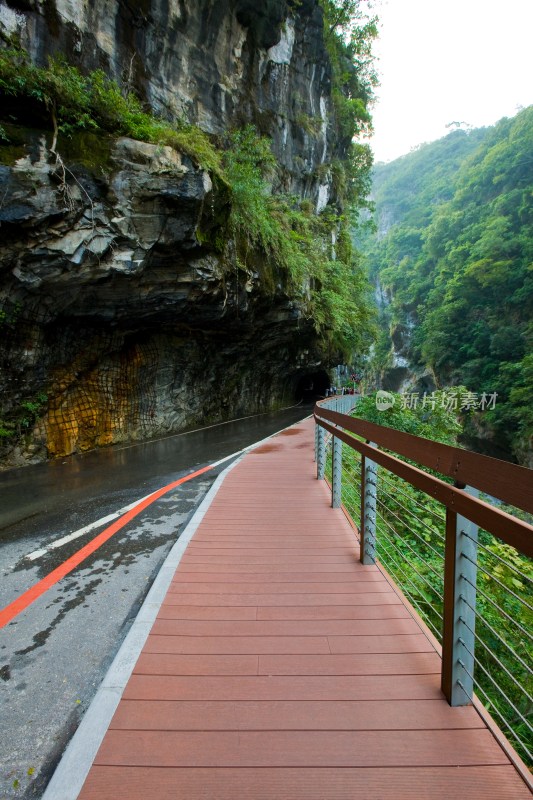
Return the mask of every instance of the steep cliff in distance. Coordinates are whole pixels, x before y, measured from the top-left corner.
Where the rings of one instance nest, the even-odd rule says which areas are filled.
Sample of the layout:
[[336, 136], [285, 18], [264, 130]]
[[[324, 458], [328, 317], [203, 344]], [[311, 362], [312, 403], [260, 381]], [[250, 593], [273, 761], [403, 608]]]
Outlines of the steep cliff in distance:
[[388, 277], [392, 269], [399, 275], [408, 275], [412, 264], [419, 256], [426, 231], [439, 207], [453, 198], [456, 177], [461, 165], [478, 149], [486, 134], [485, 128], [466, 131], [458, 128], [437, 141], [425, 144], [407, 154], [388, 163], [376, 163], [372, 170], [372, 198], [375, 205], [375, 231], [365, 231], [360, 247], [365, 254], [379, 312], [379, 332], [372, 364], [372, 381], [385, 390], [396, 391], [433, 391], [440, 382], [431, 365], [418, 359], [413, 352], [413, 338], [418, 322], [416, 310], [421, 301], [409, 280], [404, 281], [405, 286], [402, 292], [398, 282], [391, 283]]
[[[531, 202], [533, 187], [533, 105], [489, 128], [455, 132], [377, 170], [376, 203], [378, 214], [384, 214], [390, 226], [367, 247], [372, 271], [390, 301], [383, 311], [383, 330], [377, 352], [381, 359], [382, 376], [390, 364], [390, 338], [404, 360], [404, 378], [429, 371], [438, 388], [461, 385], [470, 392], [468, 406], [463, 409], [465, 426], [464, 441], [475, 450], [533, 465], [533, 418], [531, 398], [533, 383], [533, 272], [533, 216]], [[483, 409], [483, 395], [497, 397], [493, 405]]]
[[0, 333], [0, 443], [9, 462], [64, 455], [115, 442], [152, 437], [239, 414], [267, 410], [293, 400], [309, 375], [326, 382], [326, 370], [344, 348], [363, 347], [367, 322], [363, 275], [353, 256], [342, 213], [345, 203], [363, 197], [370, 160], [367, 147], [352, 144], [353, 134], [367, 127], [371, 80], [347, 60], [348, 49], [327, 39], [322, 1], [178, 0], [94, 0], [0, 0]]

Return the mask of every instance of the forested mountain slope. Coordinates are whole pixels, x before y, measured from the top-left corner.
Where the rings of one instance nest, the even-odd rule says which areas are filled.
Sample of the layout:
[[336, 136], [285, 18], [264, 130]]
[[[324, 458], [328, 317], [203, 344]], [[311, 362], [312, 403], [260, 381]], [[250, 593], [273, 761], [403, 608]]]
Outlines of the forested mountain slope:
[[533, 106], [508, 119], [503, 119], [493, 127], [467, 132], [457, 131], [400, 159], [375, 168], [374, 192], [378, 232], [367, 247], [371, 271], [391, 301], [383, 316], [382, 344], [375, 353], [381, 368], [385, 367], [391, 327], [403, 325], [410, 333], [406, 354], [413, 367], [431, 370], [439, 387], [461, 384], [480, 398], [483, 392], [499, 394], [494, 409], [470, 415], [466, 430], [480, 441], [489, 437], [496, 446], [526, 464], [532, 461], [533, 409], [530, 396], [533, 389]]
[[453, 195], [453, 179], [458, 168], [468, 156], [475, 151], [486, 135], [486, 128], [469, 131], [455, 130], [444, 138], [422, 146], [406, 155], [387, 164], [379, 163], [374, 166], [372, 192], [377, 207], [381, 232], [387, 232], [386, 228], [401, 222], [402, 227], [412, 226], [416, 229], [429, 221], [435, 205], [451, 199]]

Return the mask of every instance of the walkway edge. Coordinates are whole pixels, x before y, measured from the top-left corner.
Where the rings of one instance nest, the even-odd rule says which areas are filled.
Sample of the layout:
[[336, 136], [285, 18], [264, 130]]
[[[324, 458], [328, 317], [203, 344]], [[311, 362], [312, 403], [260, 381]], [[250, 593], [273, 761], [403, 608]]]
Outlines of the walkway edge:
[[42, 796], [42, 800], [76, 800], [81, 790], [140, 654], [186, 548], [201, 522], [228, 473], [237, 465], [247, 452], [263, 442], [259, 442], [246, 450], [220, 473], [163, 563], [127, 635], [56, 768]]

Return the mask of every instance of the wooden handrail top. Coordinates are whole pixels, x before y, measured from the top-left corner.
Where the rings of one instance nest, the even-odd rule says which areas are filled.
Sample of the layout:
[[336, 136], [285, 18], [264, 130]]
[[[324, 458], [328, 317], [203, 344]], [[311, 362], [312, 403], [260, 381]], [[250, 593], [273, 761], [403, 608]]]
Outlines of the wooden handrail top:
[[456, 447], [437, 442], [326, 409], [317, 404], [315, 408], [315, 419], [325, 419], [363, 438], [450, 478], [460, 484], [472, 486], [504, 502], [533, 514], [533, 470], [494, 458]]
[[496, 507], [491, 505], [436, 477], [389, 454], [355, 438], [348, 433], [322, 420], [315, 413], [315, 420], [325, 429], [359, 452], [364, 456], [384, 467], [443, 504], [448, 508], [472, 521], [484, 529], [492, 533], [527, 556], [533, 559], [533, 526]]

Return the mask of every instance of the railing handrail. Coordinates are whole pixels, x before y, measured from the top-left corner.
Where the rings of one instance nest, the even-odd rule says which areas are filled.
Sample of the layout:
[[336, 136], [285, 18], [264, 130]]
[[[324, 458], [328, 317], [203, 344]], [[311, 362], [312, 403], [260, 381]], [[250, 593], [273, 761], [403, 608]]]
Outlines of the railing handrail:
[[[390, 561], [412, 588], [413, 601], [423, 617], [428, 605], [441, 620], [442, 648], [441, 689], [451, 706], [462, 706], [475, 701], [474, 690], [482, 691], [484, 697], [493, 702], [478, 672], [499, 692], [498, 698], [531, 729], [529, 724], [499, 682], [499, 678], [476, 652], [476, 640], [498, 666], [521, 689], [508, 666], [500, 660], [476, 629], [476, 619], [491, 630], [483, 613], [483, 601], [487, 601], [530, 640], [529, 634], [512, 616], [519, 611], [504, 608], [479, 588], [478, 573], [496, 581], [499, 589], [506, 589], [522, 610], [531, 608], [528, 603], [479, 564], [478, 552], [480, 527], [527, 556], [533, 557], [533, 526], [478, 498], [478, 487], [506, 502], [529, 510], [528, 495], [533, 471], [352, 417], [330, 410], [325, 403], [314, 406], [317, 479], [325, 478], [327, 432], [331, 433], [331, 478], [332, 506], [337, 507], [343, 503], [343, 442], [360, 454], [360, 470], [352, 470], [358, 459], [348, 458], [347, 471], [349, 486], [359, 481], [358, 523], [347, 505], [345, 511], [359, 526], [359, 560], [366, 565], [377, 564], [382, 557], [388, 570]], [[428, 526], [442, 544], [429, 549], [443, 560], [442, 593], [440, 589], [440, 570], [425, 562], [437, 579], [437, 587], [406, 556], [406, 550], [392, 540], [405, 534], [404, 543], [416, 557], [417, 553], [406, 541], [415, 533], [410, 522], [401, 533], [392, 528], [392, 536], [383, 532], [386, 506], [380, 501], [381, 483], [379, 465], [445, 506], [444, 537]], [[495, 704], [494, 710], [528, 758], [533, 757], [508, 713]], [[526, 782], [531, 786], [527, 769], [500, 731], [500, 743]], [[441, 598], [442, 613], [427, 596], [427, 588], [420, 588], [420, 580]], [[516, 663], [518, 647], [501, 639]], [[383, 541], [387, 537], [401, 560], [398, 564]], [[523, 687], [520, 700], [531, 700]], [[454, 479], [455, 486], [446, 481], [445, 476]], [[520, 485], [509, 486], [510, 477]], [[420, 595], [423, 608], [414, 599]], [[478, 592], [482, 598], [478, 604], [476, 599]], [[424, 537], [417, 537], [424, 547]], [[489, 727], [498, 729], [492, 720]], [[430, 623], [438, 637], [439, 631]], [[528, 577], [517, 571], [527, 581]]]
[[527, 468], [457, 447], [437, 442], [333, 411], [316, 404], [314, 411], [315, 418], [320, 417], [342, 427], [363, 438], [450, 478], [458, 483], [471, 486], [503, 502], [533, 514], [533, 471]]
[[[363, 455], [387, 469], [433, 497], [452, 511], [469, 519], [484, 529], [489, 531], [527, 556], [533, 557], [533, 526], [496, 507], [489, 504], [440, 479], [389, 454], [356, 439], [340, 428], [329, 424], [326, 419], [372, 441], [416, 461], [416, 440], [422, 441], [426, 454], [428, 445], [447, 446], [388, 428], [381, 430], [380, 426], [319, 407], [315, 406], [314, 416], [317, 423], [332, 434]], [[462, 469], [462, 484], [479, 488], [475, 475], [471, 475]], [[401, 434], [400, 448], [394, 447], [398, 440], [389, 434]], [[477, 456], [459, 448], [450, 447], [451, 450]], [[498, 497], [505, 502], [510, 502], [504, 497]], [[515, 469], [515, 465], [503, 463]], [[494, 462], [501, 463], [496, 459], [489, 459]], [[527, 468], [516, 468], [528, 472]], [[440, 469], [441, 474], [447, 474]], [[488, 457], [478, 456], [483, 459]]]

